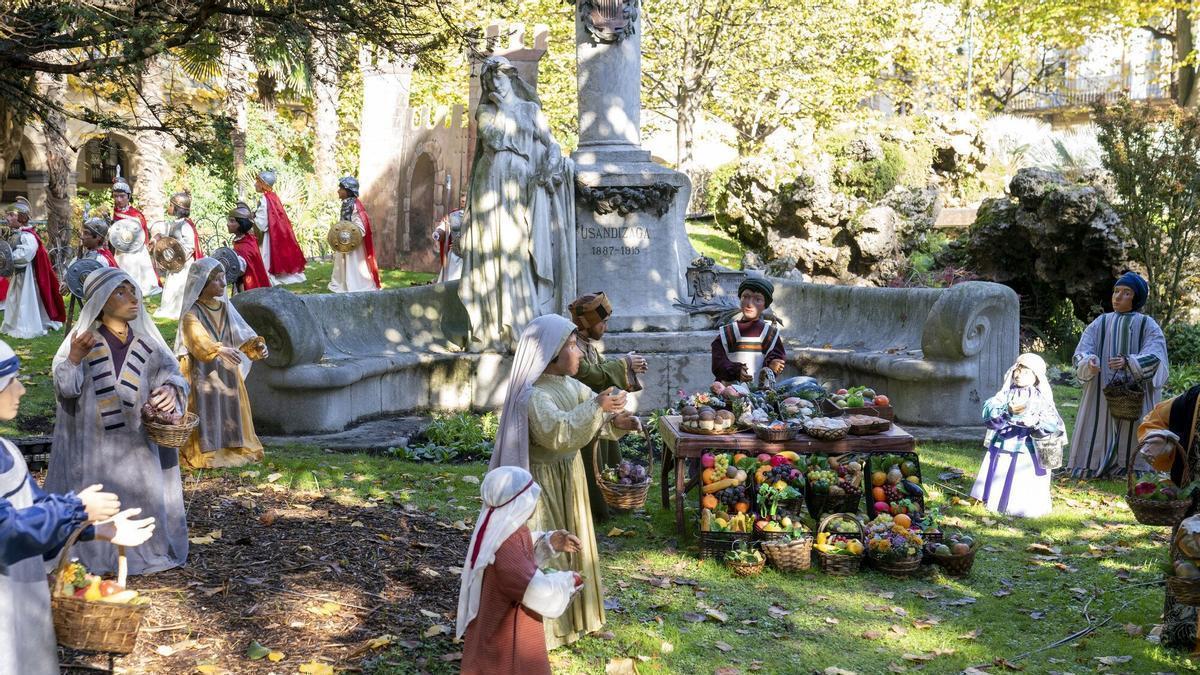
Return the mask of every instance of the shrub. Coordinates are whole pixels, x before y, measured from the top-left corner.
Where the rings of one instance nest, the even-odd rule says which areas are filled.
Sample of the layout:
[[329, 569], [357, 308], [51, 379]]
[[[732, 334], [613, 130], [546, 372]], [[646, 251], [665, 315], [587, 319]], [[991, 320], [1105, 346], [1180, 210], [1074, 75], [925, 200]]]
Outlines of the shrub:
[[497, 415], [490, 412], [481, 416], [466, 412], [453, 413], [437, 413], [431, 423], [418, 438], [419, 442], [398, 450], [394, 453], [414, 461], [471, 461], [484, 460], [490, 457], [498, 427]]
[[906, 168], [905, 158], [899, 146], [894, 143], [882, 143], [883, 157], [877, 160], [853, 161], [847, 166], [838, 182], [853, 195], [873, 202], [881, 199], [896, 186], [899, 178]]
[[1200, 367], [1200, 324], [1192, 324], [1174, 323], [1166, 326], [1164, 330], [1167, 344], [1168, 355], [1173, 371], [1177, 363], [1180, 366], [1189, 365], [1195, 367]]

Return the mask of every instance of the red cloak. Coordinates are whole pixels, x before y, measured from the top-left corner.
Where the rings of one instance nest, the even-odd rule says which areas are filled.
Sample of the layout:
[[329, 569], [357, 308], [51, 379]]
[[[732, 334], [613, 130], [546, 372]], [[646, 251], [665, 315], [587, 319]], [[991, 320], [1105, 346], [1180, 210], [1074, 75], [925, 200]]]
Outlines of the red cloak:
[[0, 302], [6, 300], [7, 294], [9, 287], [9, 278], [0, 278]]
[[106, 246], [102, 246], [95, 249], [96, 253], [107, 261], [112, 268], [120, 268], [112, 252]]
[[62, 297], [59, 293], [60, 283], [55, 273], [48, 254], [40, 237], [34, 228], [26, 227], [21, 230], [32, 235], [37, 242], [38, 248], [33, 261], [35, 276], [39, 297], [45, 309], [49, 320], [57, 322], [64, 322], [66, 318], [65, 306]]
[[262, 287], [269, 287], [270, 283], [257, 241], [254, 236], [247, 234], [235, 239], [232, 246], [236, 253], [246, 261], [246, 270], [240, 282], [241, 290], [250, 290]]
[[367, 262], [377, 289], [381, 287], [380, 277], [374, 250], [371, 224], [365, 208], [360, 199], [355, 197], [355, 208], [364, 225], [365, 230], [363, 244]]
[[123, 218], [135, 219], [139, 221], [143, 230], [146, 244], [148, 245], [150, 241], [150, 234], [145, 216], [137, 209], [131, 205], [125, 209], [119, 211], [114, 208], [114, 222]]
[[186, 218], [186, 222], [190, 225], [193, 231], [194, 241], [194, 259], [199, 260], [204, 257], [201, 247], [201, 243], [198, 235], [198, 231], [194, 223], [191, 218]]
[[306, 259], [296, 239], [291, 222], [277, 194], [268, 189], [263, 194], [267, 207], [268, 231], [270, 246], [271, 260], [269, 272], [273, 275], [297, 274], [303, 272], [306, 266]]

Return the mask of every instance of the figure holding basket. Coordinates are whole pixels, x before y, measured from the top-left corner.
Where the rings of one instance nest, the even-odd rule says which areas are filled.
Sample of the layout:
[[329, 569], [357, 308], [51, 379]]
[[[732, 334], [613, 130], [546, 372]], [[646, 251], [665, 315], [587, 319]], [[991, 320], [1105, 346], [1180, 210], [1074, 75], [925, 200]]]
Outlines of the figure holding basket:
[[[151, 437], [144, 415], [150, 413], [160, 419], [169, 416], [178, 423], [185, 409], [188, 385], [180, 373], [177, 359], [149, 317], [134, 279], [120, 269], [102, 268], [89, 274], [84, 283], [84, 304], [77, 324], [64, 340], [52, 362], [57, 409], [53, 446], [46, 479], [47, 491], [63, 493], [100, 482], [123, 502], [137, 504], [158, 523], [154, 537], [129, 555], [129, 574], [147, 574], [179, 566], [186, 560], [188, 550], [187, 529], [177, 447], [164, 446]], [[111, 546], [83, 541], [75, 549], [82, 563], [95, 575], [117, 572], [118, 554]]]

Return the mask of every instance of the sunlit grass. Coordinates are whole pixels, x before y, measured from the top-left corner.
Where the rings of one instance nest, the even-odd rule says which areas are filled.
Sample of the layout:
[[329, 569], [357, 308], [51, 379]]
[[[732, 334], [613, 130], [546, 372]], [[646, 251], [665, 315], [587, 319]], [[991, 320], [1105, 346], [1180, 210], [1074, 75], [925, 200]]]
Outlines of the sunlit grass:
[[720, 265], [734, 269], [740, 269], [744, 250], [740, 243], [724, 232], [720, 230], [710, 221], [693, 221], [686, 221], [686, 226], [689, 238], [692, 244], [701, 255], [711, 257]]

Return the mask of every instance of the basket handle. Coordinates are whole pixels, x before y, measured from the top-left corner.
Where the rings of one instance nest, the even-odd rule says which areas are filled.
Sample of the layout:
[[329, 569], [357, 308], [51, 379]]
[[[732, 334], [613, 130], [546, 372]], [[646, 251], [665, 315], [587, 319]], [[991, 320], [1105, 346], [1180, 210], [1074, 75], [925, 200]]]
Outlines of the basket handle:
[[[645, 440], [645, 446], [648, 460], [647, 475], [652, 481], [654, 465], [652, 441], [644, 423], [642, 423], [641, 418], [637, 418]], [[592, 456], [592, 471], [598, 483], [601, 479], [601, 471], [598, 461], [599, 452], [598, 439], [597, 442], [597, 447], [593, 449]]]
[[[61, 549], [54, 573], [54, 581], [53, 588], [55, 596], [61, 594], [63, 583], [63, 574], [70, 560], [69, 551], [88, 527], [95, 524], [91, 522], [86, 522], [74, 530]], [[125, 587], [128, 574], [128, 565], [125, 546], [118, 544], [118, 569], [117, 582], [120, 586]]]
[[818, 534], [825, 530], [826, 527], [831, 520], [838, 517], [847, 518], [856, 524], [859, 534], [860, 541], [865, 540], [865, 531], [861, 522], [856, 514], [844, 513], [833, 513], [825, 516], [820, 522], [814, 534]]

